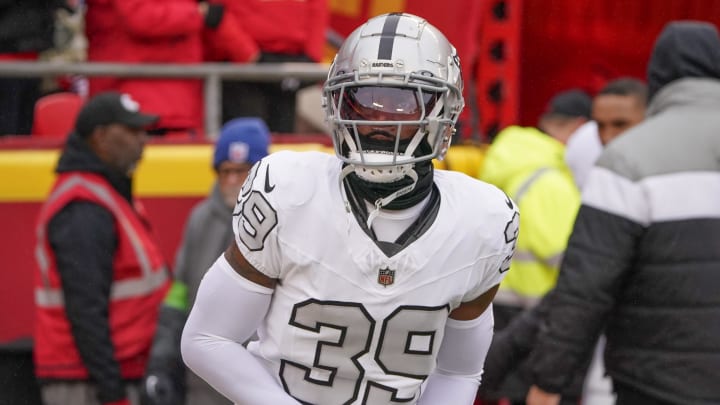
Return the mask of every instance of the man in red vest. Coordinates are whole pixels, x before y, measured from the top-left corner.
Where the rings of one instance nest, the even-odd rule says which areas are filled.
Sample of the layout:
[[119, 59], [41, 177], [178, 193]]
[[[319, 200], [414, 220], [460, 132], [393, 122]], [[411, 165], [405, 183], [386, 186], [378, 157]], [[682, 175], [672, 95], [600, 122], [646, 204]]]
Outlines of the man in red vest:
[[43, 400], [46, 405], [85, 404], [134, 405], [138, 403], [138, 381], [142, 377], [156, 324], [159, 305], [168, 287], [167, 267], [138, 202], [132, 195], [132, 174], [140, 158], [147, 139], [145, 128], [158, 120], [157, 116], [140, 113], [139, 104], [126, 95], [110, 92], [95, 95], [81, 110], [56, 168], [58, 177], [40, 213], [37, 224], [35, 291], [36, 314], [34, 358], [37, 376], [40, 380]]

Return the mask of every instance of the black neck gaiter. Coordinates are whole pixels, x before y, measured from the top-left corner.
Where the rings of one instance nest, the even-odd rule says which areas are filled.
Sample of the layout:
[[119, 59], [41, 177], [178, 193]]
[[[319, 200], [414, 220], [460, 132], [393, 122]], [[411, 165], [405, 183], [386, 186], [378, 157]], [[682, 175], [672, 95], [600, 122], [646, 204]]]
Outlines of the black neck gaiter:
[[[431, 191], [433, 182], [433, 166], [430, 160], [414, 164], [414, 169], [418, 175], [418, 180], [413, 190], [406, 194], [399, 196], [383, 208], [394, 210], [406, 209], [415, 205], [427, 197]], [[379, 199], [386, 197], [396, 191], [412, 183], [412, 179], [408, 176], [394, 182], [386, 183], [375, 183], [362, 179], [354, 172], [349, 174], [346, 178], [351, 189], [355, 195], [364, 199], [373, 204]]]

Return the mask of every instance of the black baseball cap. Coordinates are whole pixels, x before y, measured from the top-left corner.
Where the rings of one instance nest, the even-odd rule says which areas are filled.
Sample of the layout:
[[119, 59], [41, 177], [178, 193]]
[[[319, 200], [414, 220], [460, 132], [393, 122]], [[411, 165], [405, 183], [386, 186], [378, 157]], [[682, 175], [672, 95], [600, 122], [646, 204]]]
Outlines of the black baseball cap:
[[111, 91], [107, 92], [99, 93], [87, 101], [80, 111], [76, 119], [75, 125], [75, 129], [79, 136], [86, 137], [90, 135], [97, 126], [113, 124], [122, 124], [132, 128], [145, 128], [157, 122], [160, 116], [140, 112], [140, 105], [127, 94]]
[[590, 119], [592, 107], [592, 99], [587, 93], [579, 89], [571, 89], [557, 94], [551, 99], [547, 106], [545, 114], [550, 115], [560, 115], [568, 117], [582, 117]]

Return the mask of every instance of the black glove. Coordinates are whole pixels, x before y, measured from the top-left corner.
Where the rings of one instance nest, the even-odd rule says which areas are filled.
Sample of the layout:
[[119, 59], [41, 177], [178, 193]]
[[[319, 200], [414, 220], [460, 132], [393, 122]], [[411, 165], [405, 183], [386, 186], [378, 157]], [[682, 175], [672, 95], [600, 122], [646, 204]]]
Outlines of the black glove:
[[185, 400], [185, 393], [184, 384], [171, 376], [161, 372], [149, 373], [143, 379], [141, 390], [141, 405], [182, 405]]
[[141, 389], [141, 405], [183, 405], [185, 398], [185, 368], [180, 355], [180, 342], [182, 331], [186, 318], [186, 312], [169, 306], [163, 305], [160, 310], [157, 328]]

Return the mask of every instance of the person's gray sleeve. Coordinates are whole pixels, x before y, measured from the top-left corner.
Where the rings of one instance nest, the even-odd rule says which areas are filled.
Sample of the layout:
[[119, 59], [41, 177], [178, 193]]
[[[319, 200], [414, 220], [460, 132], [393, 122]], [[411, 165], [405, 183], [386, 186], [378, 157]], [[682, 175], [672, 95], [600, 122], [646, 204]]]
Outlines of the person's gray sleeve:
[[88, 202], [72, 202], [55, 215], [48, 225], [48, 239], [55, 254], [58, 271], [61, 281], [66, 313], [79, 354], [90, 375], [91, 380], [97, 384], [99, 400], [104, 403], [123, 399], [126, 395], [118, 363], [115, 359], [109, 324], [109, 298], [113, 277], [113, 264], [117, 243], [116, 227], [113, 215], [106, 209], [96, 204]]
[[[184, 226], [182, 238], [176, 253], [175, 262], [174, 278], [189, 287], [193, 282], [194, 276], [199, 270], [204, 272], [213, 262], [217, 257], [212, 257], [212, 259], [204, 263], [200, 258], [204, 250], [208, 249], [208, 244], [205, 238], [210, 237], [206, 234], [211, 228], [208, 224], [211, 219], [207, 212], [208, 199], [204, 199], [193, 207], [188, 216]], [[192, 292], [188, 290], [188, 295]], [[187, 311], [191, 310], [188, 306]], [[199, 267], [205, 267], [200, 270]]]
[[[190, 215], [183, 231], [183, 236], [176, 254], [175, 261], [174, 279], [187, 285], [189, 282], [189, 273], [196, 270], [191, 268], [192, 264], [189, 258], [193, 257], [192, 251], [195, 244], [194, 237], [195, 233], [192, 232], [195, 214], [195, 211], [191, 211]], [[185, 308], [189, 311], [190, 308]]]
[[531, 372], [534, 384], [549, 392], [559, 392], [569, 384], [574, 374], [583, 367], [602, 329], [620, 291], [625, 283], [636, 249], [636, 242], [644, 230], [642, 224], [584, 204], [580, 209], [553, 295], [552, 305], [540, 328], [537, 344], [530, 355]]
[[[180, 339], [189, 309], [188, 285], [191, 281], [190, 272], [197, 271], [191, 258], [195, 256], [192, 252], [196, 249], [197, 227], [198, 217], [196, 208], [191, 213], [185, 226], [182, 239], [176, 255], [174, 272], [173, 277], [175, 281], [161, 308], [158, 320], [158, 325], [152, 346], [148, 368], [148, 373], [169, 372], [174, 371], [178, 365], [183, 366], [180, 356]], [[183, 296], [176, 296], [169, 300], [170, 294], [178, 294], [174, 289], [179, 288]]]

